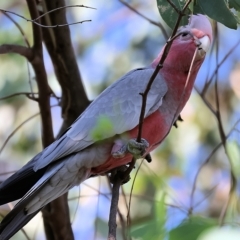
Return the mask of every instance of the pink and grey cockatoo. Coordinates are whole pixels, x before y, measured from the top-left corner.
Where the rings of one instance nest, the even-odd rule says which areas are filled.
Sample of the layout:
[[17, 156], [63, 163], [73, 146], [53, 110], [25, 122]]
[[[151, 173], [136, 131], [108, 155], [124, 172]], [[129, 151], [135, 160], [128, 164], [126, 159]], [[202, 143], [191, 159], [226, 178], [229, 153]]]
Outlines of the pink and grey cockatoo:
[[[132, 70], [102, 92], [79, 117], [62, 137], [54, 142], [35, 157], [22, 168], [0, 185], [0, 205], [22, 198], [9, 214], [3, 220], [0, 225], [0, 240], [8, 239], [22, 227], [48, 203], [65, 193], [91, 176], [103, 174], [114, 168], [130, 163], [132, 159], [132, 153], [139, 147], [135, 140], [137, 136], [139, 119], [142, 103], [142, 98], [139, 93], [143, 92], [158, 63], [163, 51], [158, 56], [149, 67]], [[155, 79], [148, 94], [142, 134], [143, 140], [139, 150], [144, 144], [145, 150], [144, 157], [164, 140], [190, 96], [196, 76], [212, 40], [212, 31], [211, 24], [204, 15], [192, 15], [188, 25], [178, 29], [179, 36], [174, 41], [162, 68]], [[109, 129], [101, 129], [102, 118], [110, 124]], [[196, 47], [198, 49], [194, 61], [193, 58]]]

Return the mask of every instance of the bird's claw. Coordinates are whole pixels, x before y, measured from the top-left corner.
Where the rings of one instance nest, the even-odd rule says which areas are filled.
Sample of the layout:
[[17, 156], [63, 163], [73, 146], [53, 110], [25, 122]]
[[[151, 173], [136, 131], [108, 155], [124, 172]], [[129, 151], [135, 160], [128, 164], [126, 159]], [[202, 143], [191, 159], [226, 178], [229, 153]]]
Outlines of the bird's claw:
[[[123, 158], [127, 153], [131, 153], [136, 159], [142, 158], [146, 150], [149, 146], [149, 144], [146, 140], [142, 138], [140, 143], [136, 141], [138, 140], [134, 139], [130, 139], [127, 143], [120, 145], [122, 147], [117, 147], [117, 150], [113, 148], [112, 153], [111, 153], [114, 158]], [[151, 157], [147, 155], [146, 158], [146, 159], [149, 163], [151, 161]]]
[[178, 121], [182, 122], [183, 120], [181, 117], [181, 115], [180, 114], [174, 123], [173, 122], [173, 127], [174, 125], [177, 129], [178, 128], [177, 121]]
[[121, 158], [125, 156], [127, 152], [127, 144], [123, 144], [125, 145], [122, 145], [120, 149], [118, 151], [114, 152], [112, 152], [112, 156], [115, 158]]
[[145, 159], [148, 163], [152, 162], [152, 158], [149, 152], [145, 157]]
[[141, 142], [139, 142], [135, 139], [131, 139], [128, 141], [127, 148], [128, 152], [132, 154], [136, 159], [142, 158], [142, 157], [144, 154], [146, 150], [149, 146], [149, 145], [148, 141], [142, 138], [141, 137]]

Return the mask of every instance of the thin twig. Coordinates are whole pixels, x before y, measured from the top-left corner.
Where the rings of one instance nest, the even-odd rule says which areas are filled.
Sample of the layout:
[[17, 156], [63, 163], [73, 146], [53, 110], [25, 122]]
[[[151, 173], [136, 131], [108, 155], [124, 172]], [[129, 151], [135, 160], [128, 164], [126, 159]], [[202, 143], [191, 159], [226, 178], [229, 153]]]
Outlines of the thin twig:
[[[98, 217], [99, 212], [98, 211], [100, 203], [100, 193], [98, 193], [97, 203], [96, 210], [96, 215], [95, 219], [99, 218]], [[95, 221], [94, 234], [94, 239], [97, 239], [97, 235], [98, 221]], [[101, 185], [101, 178], [98, 178], [98, 189], [100, 189]]]
[[27, 46], [28, 47], [30, 48], [31, 47], [26, 35], [21, 27], [18, 23], [19, 22], [17, 22], [6, 12], [2, 11], [3, 14], [13, 22], [16, 27], [17, 27], [21, 34]]
[[73, 8], [82, 7], [96, 10], [96, 8], [90, 7], [83, 5], [67, 5], [69, 6], [64, 6], [56, 8], [46, 12], [47, 13], [42, 14], [38, 17], [34, 19], [30, 20], [33, 21], [35, 21], [41, 18], [46, 15], [51, 13], [62, 9]]
[[[6, 145], [16, 132], [24, 125], [31, 120], [41, 114], [40, 113], [40, 112], [37, 113], [28, 118], [19, 125], [10, 133], [0, 149], [0, 154], [1, 154]], [[51, 106], [51, 108], [54, 107], [59, 106], [58, 104], [56, 105]]]
[[[173, 41], [176, 37], [177, 30], [179, 26], [181, 20], [183, 16], [185, 11], [192, 0], [188, 0], [183, 8], [180, 12], [172, 34], [165, 47], [162, 55], [156, 68], [149, 81], [144, 92], [139, 94], [142, 96], [142, 105], [140, 114], [139, 119], [138, 131], [137, 140], [139, 142], [141, 142], [142, 129], [144, 120], [146, 106], [147, 98], [149, 92], [151, 88], [152, 84], [160, 70], [163, 68], [163, 64], [165, 60], [166, 59], [170, 49]], [[119, 189], [122, 181], [126, 179], [127, 178], [134, 167], [137, 160], [133, 157], [132, 161], [130, 162], [129, 166], [125, 172], [123, 177], [121, 181], [117, 179], [113, 186], [114, 190], [113, 192], [110, 212], [109, 225], [109, 240], [111, 239], [112, 240], [116, 238], [116, 219], [117, 209], [119, 194]], [[113, 195], [116, 194], [116, 196]]]
[[212, 113], [216, 118], [216, 111], [211, 104], [200, 91], [195, 85], [194, 88], [196, 91], [200, 96], [208, 108]]
[[80, 206], [79, 203], [81, 195], [81, 187], [79, 186], [78, 196], [76, 198], [75, 196], [75, 201], [77, 198], [78, 202], [77, 200], [77, 205], [74, 211], [73, 216], [71, 220], [71, 225], [72, 225], [76, 217], [79, 206]]
[[179, 10], [176, 6], [171, 0], [167, 0], [168, 2], [176, 12], [177, 14], [178, 12], [179, 16], [183, 16], [183, 12]]
[[128, 207], [129, 205], [127, 215], [127, 226], [129, 229], [131, 225], [131, 221], [130, 214], [131, 204], [133, 189], [136, 179], [137, 176], [140, 169], [140, 168], [145, 160], [146, 159], [142, 159], [141, 163], [140, 163], [139, 167], [138, 167], [133, 179], [133, 181], [130, 192], [129, 202]]
[[190, 196], [190, 206], [188, 211], [188, 215], [191, 215], [193, 210], [194, 196], [194, 194], [196, 190], [197, 183], [198, 177], [200, 173], [204, 166], [208, 164], [210, 160], [217, 151], [222, 145], [222, 142], [220, 142], [213, 150], [211, 153], [205, 160], [201, 165], [198, 170], [194, 178], [192, 190]]
[[140, 16], [152, 24], [160, 28], [165, 39], [166, 40], [168, 39], [168, 35], [164, 27], [160, 22], [156, 22], [143, 15], [143, 14], [136, 10], [136, 9], [126, 2], [122, 0], [119, 0], [123, 5], [127, 6], [127, 7], [138, 15]]
[[[145, 91], [141, 94], [142, 96], [142, 106], [140, 115], [139, 119], [139, 123], [137, 141], [139, 142], [141, 141], [141, 137], [143, 124], [144, 120], [146, 106], [147, 98], [149, 92], [152, 84], [160, 70], [163, 68], [163, 64], [165, 60], [166, 59], [170, 49], [173, 41], [175, 38], [176, 33], [183, 15], [181, 14], [179, 14], [177, 21], [171, 36], [166, 45], [163, 52], [161, 59], [160, 59], [158, 64], [146, 87]], [[184, 13], [188, 6], [191, 2], [193, 0], [188, 0], [181, 12], [182, 13]]]
[[[7, 12], [2, 12], [5, 16], [11, 20], [18, 29], [20, 32], [27, 47], [30, 48], [31, 48], [30, 44], [25, 33], [24, 32], [22, 28]], [[29, 82], [30, 89], [33, 94], [33, 88], [31, 82], [31, 75], [30, 70], [29, 63], [27, 60], [27, 67]]]
[[194, 208], [198, 207], [198, 206], [208, 198], [209, 198], [210, 195], [212, 195], [213, 191], [217, 188], [218, 184], [215, 184], [211, 189], [210, 187], [208, 194], [207, 194], [200, 200], [196, 203], [195, 202]]
[[[132, 194], [132, 198], [136, 198], [147, 201], [152, 203], [153, 202], [159, 203], [160, 201], [157, 200], [152, 197], [144, 195]], [[99, 195], [100, 194], [105, 197], [109, 200], [111, 195], [113, 195], [110, 193], [106, 194], [106, 193], [99, 192], [99, 194], [94, 194], [96, 195], [89, 194], [81, 195], [81, 198], [98, 197]], [[188, 211], [183, 207], [179, 205], [176, 205], [168, 203], [163, 203], [167, 206], [173, 208], [175, 208], [183, 212], [184, 213], [188, 213]], [[80, 198], [77, 196], [75, 197], [68, 198], [68, 201], [72, 201]], [[127, 194], [125, 195], [130, 197], [130, 194]]]
[[38, 22], [36, 21], [38, 20], [44, 16], [50, 13], [61, 9], [75, 7], [83, 7], [91, 9], [95, 9], [96, 8], [89, 7], [82, 5], [68, 5], [70, 6], [65, 6], [54, 9], [43, 14], [34, 19], [29, 19], [23, 16], [12, 11], [7, 10], [3, 9], [0, 8], [0, 11], [4, 13], [9, 13], [17, 16], [27, 21], [28, 22], [30, 22], [44, 28], [52, 28], [68, 26], [77, 24], [81, 24], [85, 22], [89, 22], [92, 20], [85, 20], [77, 22], [64, 24], [59, 24], [50, 26], [41, 24]]
[[25, 124], [37, 116], [41, 115], [39, 114], [41, 113], [37, 113], [28, 118], [24, 121], [17, 127], [12, 131], [4, 142], [1, 148], [0, 149], [0, 154], [1, 154], [6, 145], [15, 133]]
[[203, 90], [202, 90], [201, 94], [203, 97], [206, 93], [209, 87], [218, 71], [218, 70], [222, 65], [234, 51], [235, 50], [238, 45], [239, 47], [240, 41], [240, 39], [239, 39], [228, 52], [219, 63], [218, 62], [215, 70], [212, 75], [204, 86]]
[[[215, 87], [216, 107], [216, 115], [218, 123], [218, 128], [221, 140], [222, 143], [230, 166], [230, 189], [228, 199], [222, 210], [220, 215], [219, 222], [220, 226], [222, 226], [223, 225], [227, 210], [233, 194], [236, 188], [237, 184], [237, 180], [233, 170], [233, 165], [230, 158], [226, 144], [226, 140], [227, 138], [224, 131], [222, 120], [221, 116], [219, 99], [218, 86], [218, 67], [216, 68], [215, 81]], [[219, 56], [218, 57], [219, 50], [218, 52], [219, 47], [218, 30], [217, 25], [216, 28], [216, 34], [215, 32], [216, 38], [216, 62], [218, 66]]]
[[[176, 33], [183, 15], [181, 13], [178, 17], [177, 21], [172, 34], [165, 47], [162, 55], [157, 66], [148, 83], [146, 87], [144, 92], [139, 94], [142, 96], [142, 105], [139, 120], [138, 130], [137, 141], [140, 142], [141, 142], [141, 138], [143, 125], [145, 113], [146, 106], [148, 94], [155, 79], [160, 70], [163, 68], [163, 64], [168, 55], [169, 52], [172, 44], [175, 39], [176, 38], [180, 35]], [[136, 159], [133, 158], [130, 164], [128, 170], [127, 168], [126, 174], [125, 176], [129, 175], [135, 165]], [[188, 6], [191, 2], [191, 0], [189, 0], [185, 5], [182, 11], [180, 12], [184, 12]], [[189, 31], [185, 31], [189, 34], [191, 33]]]
[[16, 96], [20, 96], [23, 95], [29, 98], [30, 99], [36, 98], [34, 96], [34, 95], [38, 95], [38, 93], [26, 92], [18, 92], [20, 93], [16, 93], [3, 97], [0, 98], [0, 102], [1, 100], [5, 100]]

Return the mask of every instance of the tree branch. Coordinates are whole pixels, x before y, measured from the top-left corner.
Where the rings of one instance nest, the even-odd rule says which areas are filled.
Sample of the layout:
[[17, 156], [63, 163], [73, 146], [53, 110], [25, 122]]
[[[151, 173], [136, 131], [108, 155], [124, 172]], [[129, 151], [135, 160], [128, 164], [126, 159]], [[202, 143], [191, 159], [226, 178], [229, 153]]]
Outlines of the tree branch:
[[0, 45], [0, 54], [13, 53], [19, 54], [20, 55], [26, 58], [31, 62], [31, 61], [33, 58], [33, 54], [32, 49], [24, 46], [11, 44], [2, 44], [4, 45]]
[[164, 37], [167, 41], [168, 38], [168, 35], [164, 27], [160, 22], [156, 22], [143, 15], [143, 14], [139, 12], [133, 7], [126, 2], [122, 0], [118, 0], [124, 5], [127, 6], [127, 7], [138, 15], [140, 16], [151, 23], [152, 24], [160, 28]]
[[[62, 91], [62, 102], [61, 100], [63, 123], [61, 129], [58, 134], [58, 138], [68, 128], [86, 107], [88, 106], [89, 102], [84, 89], [75, 56], [71, 41], [70, 31], [68, 26], [61, 28], [42, 28], [43, 38], [52, 61], [57, 79], [60, 84]], [[45, 231], [49, 240], [60, 239], [74, 239], [71, 227], [67, 202], [67, 194], [64, 195], [50, 203], [43, 209]], [[53, 0], [49, 1], [41, 1], [43, 11], [41, 12], [45, 16], [41, 19], [45, 25], [56, 25], [60, 23], [68, 25], [65, 14], [65, 0]], [[63, 11], [52, 11], [58, 8], [63, 8]], [[45, 14], [50, 11], [52, 10], [51, 14]], [[59, 229], [63, 229], [60, 233]]]
[[2, 12], [5, 16], [11, 20], [18, 29], [23, 37], [24, 40], [26, 44], [26, 46], [30, 48], [30, 44], [25, 33], [24, 32], [22, 28], [10, 15], [10, 13], [9, 15], [6, 11], [4, 12], [3, 10]]
[[[62, 116], [64, 120], [62, 127], [58, 135], [61, 135], [75, 120], [85, 109], [90, 103], [88, 99], [84, 88], [74, 52], [72, 45], [69, 27], [63, 28], [43, 29], [43, 35], [46, 46], [53, 63], [54, 68], [57, 79], [61, 87], [62, 91]], [[43, 19], [43, 23], [48, 24], [67, 23], [65, 12], [65, 8], [61, 11], [56, 11], [49, 15], [46, 15]], [[54, 0], [50, 1], [42, 1], [44, 11], [46, 12], [64, 5], [65, 4], [63, 0], [58, 1]]]
[[112, 194], [111, 205], [110, 209], [108, 225], [109, 227], [108, 240], [115, 240], [116, 238], [116, 231], [117, 227], [116, 220], [118, 210], [119, 192], [120, 187], [122, 183], [122, 177], [118, 174], [119, 172], [116, 173], [112, 189]]
[[34, 95], [38, 95], [38, 93], [24, 92], [20, 92], [16, 93], [3, 97], [0, 98], [0, 102], [1, 100], [5, 100], [16, 96], [20, 96], [23, 95], [30, 99], [35, 100], [36, 98], [35, 99]]
[[[46, 72], [45, 70], [43, 58], [42, 45], [43, 38], [42, 37], [42, 29], [34, 23], [33, 25], [33, 33], [34, 45], [33, 43], [34, 58], [32, 62], [31, 62], [35, 72], [39, 91], [39, 106], [41, 114], [42, 126], [42, 134], [43, 144], [45, 148], [54, 141], [52, 125], [50, 106], [50, 98], [51, 90], [48, 85]], [[67, 204], [67, 195], [65, 194], [51, 203], [46, 206], [43, 210], [43, 214], [45, 230], [47, 239], [51, 240], [58, 239], [66, 239], [73, 240], [73, 235], [70, 222], [68, 205]], [[27, 0], [28, 5], [30, 14], [32, 19], [35, 19], [39, 17], [39, 14], [37, 9], [36, 2], [32, 0]]]

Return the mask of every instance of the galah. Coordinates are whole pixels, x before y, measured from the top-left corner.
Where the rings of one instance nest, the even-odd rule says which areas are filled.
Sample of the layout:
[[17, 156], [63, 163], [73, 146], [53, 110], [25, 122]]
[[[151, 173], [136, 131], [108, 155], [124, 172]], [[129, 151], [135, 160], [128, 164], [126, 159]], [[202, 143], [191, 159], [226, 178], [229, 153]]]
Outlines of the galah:
[[0, 186], [0, 205], [22, 198], [12, 210], [2, 221], [0, 225], [0, 240], [8, 239], [21, 228], [48, 203], [65, 193], [70, 189], [92, 176], [103, 174], [116, 167], [129, 164], [134, 150], [145, 148], [144, 157], [161, 143], [167, 135], [175, 122], [190, 96], [197, 74], [212, 40], [212, 30], [210, 22], [204, 15], [193, 15], [186, 26], [179, 28], [178, 32], [179, 36], [174, 40], [162, 68], [157, 75], [148, 94], [142, 132], [142, 143], [136, 143], [138, 129], [139, 117], [142, 105], [142, 97], [139, 93], [144, 91], [162, 55], [163, 49], [149, 67], [135, 69], [126, 74], [100, 94], [78, 118], [63, 136], [50, 145], [4, 182]]

